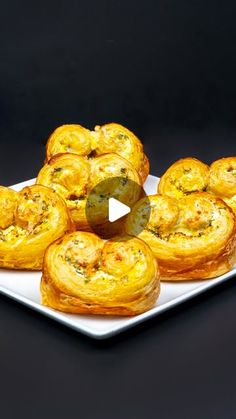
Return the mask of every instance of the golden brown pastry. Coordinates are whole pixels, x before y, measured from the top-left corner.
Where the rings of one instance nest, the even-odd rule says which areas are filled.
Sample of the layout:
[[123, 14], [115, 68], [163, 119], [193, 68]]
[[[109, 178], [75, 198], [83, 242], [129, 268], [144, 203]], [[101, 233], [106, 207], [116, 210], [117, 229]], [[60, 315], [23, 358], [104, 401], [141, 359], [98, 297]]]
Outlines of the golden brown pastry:
[[91, 131], [79, 125], [74, 124], [64, 125], [57, 128], [51, 135], [48, 140], [46, 148], [46, 161], [49, 161], [54, 155], [62, 153], [73, 153], [90, 158], [108, 153], [115, 153], [125, 158], [134, 166], [138, 173], [143, 184], [149, 173], [149, 162], [147, 157], [144, 153], [142, 144], [140, 141], [131, 131], [119, 124], [113, 123], [112, 123], [101, 126], [96, 126], [94, 131]]
[[166, 195], [177, 198], [183, 197], [189, 194], [194, 192], [205, 191], [208, 185], [209, 179], [209, 167], [197, 159], [189, 157], [190, 158], [184, 158], [177, 161], [167, 169], [167, 170], [161, 178], [158, 187], [158, 193]]
[[7, 187], [0, 187], [0, 204], [1, 208], [0, 217], [0, 267], [15, 269], [40, 270], [42, 267], [42, 263], [45, 251], [48, 245], [53, 241], [74, 229], [68, 210], [64, 201], [54, 192], [50, 189], [43, 186], [35, 185], [23, 188], [19, 193]]
[[149, 247], [142, 241], [136, 238], [131, 238], [127, 236], [120, 236], [108, 241], [103, 240], [93, 233], [83, 232], [76, 232], [67, 235], [50, 245], [46, 251], [41, 286], [42, 304], [64, 312], [113, 315], [134, 315], [150, 309], [155, 303], [160, 291], [160, 284], [158, 267], [155, 259]]
[[177, 199], [162, 195], [154, 195], [139, 200], [134, 206], [126, 221], [126, 230], [128, 234], [135, 235], [140, 231], [140, 227], [147, 216], [149, 204], [151, 208], [150, 217], [144, 229], [137, 236], [144, 240], [151, 248], [158, 261], [162, 280], [183, 280], [212, 278], [223, 274], [230, 270], [236, 261], [236, 219], [232, 210], [219, 198], [205, 192], [190, 194], [190, 195]]
[[209, 184], [208, 186], [209, 192], [213, 193], [218, 196], [222, 198], [233, 210], [236, 215], [236, 157], [229, 157], [227, 158], [223, 158], [216, 161], [211, 164], [209, 172]]
[[96, 151], [98, 154], [107, 153], [113, 152], [118, 154], [127, 159], [135, 168], [139, 174], [143, 185], [149, 173], [149, 161], [147, 157], [143, 151], [143, 146], [139, 139], [129, 130], [121, 125], [116, 123], [110, 123], [102, 126], [96, 126], [95, 131], [97, 139]]
[[164, 174], [161, 178], [158, 188], [158, 193], [178, 198], [181, 197], [186, 196], [191, 193], [205, 191], [212, 193], [224, 200], [233, 210], [236, 214], [236, 157], [228, 157], [217, 160], [209, 166], [194, 158], [187, 158], [179, 160], [172, 165]]
[[58, 154], [65, 153], [74, 153], [83, 156], [88, 156], [92, 153], [93, 149], [93, 145], [94, 139], [93, 135], [91, 131], [77, 124], [68, 124], [57, 127], [50, 136], [47, 142], [46, 149], [46, 161], [48, 161], [54, 156]]
[[[88, 194], [90, 198], [89, 204], [97, 208], [93, 212], [93, 225], [97, 225], [106, 229], [107, 225], [107, 205], [109, 197], [112, 196], [131, 206], [139, 199], [141, 191], [140, 179], [135, 169], [127, 160], [116, 154], [112, 153], [99, 156], [90, 160], [84, 157], [69, 153], [54, 156], [40, 171], [36, 182], [51, 188], [64, 198], [78, 230], [91, 231], [91, 220], [87, 219], [86, 205]], [[90, 192], [104, 180], [117, 177], [117, 186], [114, 191], [114, 184], [106, 183], [106, 188], [101, 194], [95, 193], [93, 199]], [[121, 226], [118, 224], [114, 226], [119, 233]], [[133, 181], [131, 184], [126, 179]], [[110, 231], [107, 231], [108, 236]]]

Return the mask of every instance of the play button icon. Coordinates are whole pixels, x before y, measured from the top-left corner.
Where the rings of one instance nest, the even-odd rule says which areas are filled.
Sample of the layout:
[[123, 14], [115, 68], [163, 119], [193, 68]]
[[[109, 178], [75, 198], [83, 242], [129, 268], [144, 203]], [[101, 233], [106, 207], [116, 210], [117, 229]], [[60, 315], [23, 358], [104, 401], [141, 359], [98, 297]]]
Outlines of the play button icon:
[[[127, 216], [127, 214], [131, 212], [134, 205], [139, 199], [146, 196], [146, 195], [142, 186], [127, 177], [117, 177], [109, 177], [95, 185], [89, 192], [86, 203], [86, 209], [85, 207], [87, 221], [91, 231], [105, 239], [112, 238], [117, 235], [121, 234], [125, 232], [125, 223]], [[146, 224], [149, 220], [150, 209], [148, 207], [147, 212], [147, 221], [143, 220], [142, 225]]]
[[128, 214], [130, 211], [131, 210], [129, 206], [126, 205], [114, 198], [109, 198], [108, 204], [109, 208], [108, 210], [109, 212], [109, 217], [108, 217], [110, 222], [113, 222]]

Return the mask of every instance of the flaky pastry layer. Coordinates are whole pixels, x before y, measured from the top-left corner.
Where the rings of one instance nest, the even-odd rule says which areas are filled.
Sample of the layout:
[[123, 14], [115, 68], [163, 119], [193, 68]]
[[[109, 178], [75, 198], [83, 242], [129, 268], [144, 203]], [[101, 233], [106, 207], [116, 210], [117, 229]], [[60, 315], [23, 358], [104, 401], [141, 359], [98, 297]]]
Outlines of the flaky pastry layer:
[[149, 247], [142, 240], [126, 236], [120, 236], [108, 241], [103, 240], [93, 233], [85, 232], [76, 232], [67, 235], [50, 245], [46, 252], [45, 257], [41, 286], [42, 304], [64, 312], [84, 314], [123, 315], [134, 315], [150, 309], [155, 303], [160, 291], [160, 285], [158, 265]]
[[149, 162], [147, 157], [144, 153], [142, 144], [135, 134], [126, 128], [119, 124], [114, 123], [110, 123], [102, 126], [96, 126], [93, 132], [79, 125], [73, 124], [63, 125], [57, 128], [51, 135], [48, 140], [46, 148], [46, 161], [49, 161], [54, 155], [62, 153], [73, 153], [91, 158], [108, 153], [115, 153], [126, 159], [132, 164], [139, 174], [142, 185], [149, 174]]
[[189, 157], [179, 160], [172, 165], [168, 169], [161, 178], [158, 188], [158, 193], [167, 195], [176, 198], [186, 196], [192, 193], [206, 191], [215, 195], [223, 199], [233, 210], [236, 214], [236, 157], [232, 157], [222, 158], [214, 162], [209, 166], [194, 158]]
[[[162, 279], [171, 280], [183, 280], [213, 278], [228, 272], [233, 266], [236, 261], [236, 219], [234, 213], [223, 200], [205, 192], [190, 195], [177, 199], [162, 195], [153, 195], [142, 199], [135, 204], [126, 221], [126, 233], [133, 235], [137, 235], [149, 245], [158, 261]], [[140, 234], [140, 225], [145, 225]], [[150, 207], [150, 217], [147, 219]]]
[[50, 189], [44, 186], [36, 185], [26, 187], [19, 192], [17, 192], [9, 188], [0, 187], [0, 204], [1, 208], [0, 217], [0, 267], [15, 269], [41, 270], [44, 254], [47, 247], [53, 241], [67, 233], [74, 230], [74, 226], [71, 219], [69, 212], [63, 199]]
[[[100, 226], [101, 230], [106, 230], [109, 236], [109, 229], [113, 229], [117, 233], [121, 231], [122, 227], [122, 223], [115, 224], [114, 227], [107, 222], [108, 199], [112, 196], [119, 200], [127, 205], [132, 206], [139, 199], [142, 192], [141, 183], [137, 172], [132, 165], [125, 159], [114, 153], [107, 154], [91, 159], [71, 153], [62, 154], [54, 156], [40, 171], [37, 178], [37, 184], [41, 184], [51, 188], [64, 198], [69, 209], [72, 218], [75, 223], [78, 230], [87, 231], [91, 231], [91, 224], [94, 226]], [[112, 178], [117, 178], [116, 187], [114, 190], [114, 182], [106, 182], [104, 188], [99, 186], [104, 181]], [[90, 218], [88, 220], [88, 207], [85, 205], [91, 205]], [[89, 196], [89, 204], [87, 201]]]

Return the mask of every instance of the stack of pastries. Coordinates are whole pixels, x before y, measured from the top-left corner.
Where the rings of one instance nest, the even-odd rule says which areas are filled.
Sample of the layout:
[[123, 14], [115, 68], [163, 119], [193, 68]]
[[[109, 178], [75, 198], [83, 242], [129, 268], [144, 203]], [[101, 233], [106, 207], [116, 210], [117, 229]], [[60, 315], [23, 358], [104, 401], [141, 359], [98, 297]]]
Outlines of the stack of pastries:
[[[223, 158], [209, 165], [193, 158], [180, 159], [162, 175], [155, 195], [145, 197], [141, 189], [149, 173], [149, 163], [141, 142], [130, 130], [115, 122], [97, 127], [91, 131], [79, 125], [63, 125], [52, 133], [47, 141], [45, 162], [36, 179], [36, 184], [17, 192], [9, 188], [0, 187], [0, 194], [2, 209], [0, 217], [0, 266], [4, 268], [42, 270], [41, 289], [42, 304], [68, 313], [115, 315], [135, 315], [148, 310], [154, 306], [160, 292], [160, 280], [177, 281], [214, 278], [230, 270], [236, 262], [236, 157]], [[102, 181], [115, 177], [121, 181], [117, 186], [118, 199], [131, 206], [131, 212], [112, 229], [107, 221], [104, 210], [95, 212], [93, 218], [96, 225], [107, 231], [108, 240], [92, 231], [86, 211], [89, 193]], [[99, 202], [112, 195], [112, 189], [99, 196]], [[133, 181], [132, 187], [126, 180]]]

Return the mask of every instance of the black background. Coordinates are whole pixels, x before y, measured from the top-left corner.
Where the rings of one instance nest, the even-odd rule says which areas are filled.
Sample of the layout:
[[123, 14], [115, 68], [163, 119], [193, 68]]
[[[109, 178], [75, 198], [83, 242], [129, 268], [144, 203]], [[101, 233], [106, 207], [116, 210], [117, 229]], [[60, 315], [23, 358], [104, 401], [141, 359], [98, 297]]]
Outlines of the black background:
[[[9, 185], [35, 176], [43, 163], [45, 143], [50, 132], [57, 126], [64, 123], [79, 123], [91, 128], [96, 124], [114, 121], [127, 125], [141, 138], [151, 162], [151, 174], [160, 175], [177, 158], [192, 155], [209, 162], [221, 156], [235, 155], [236, 111], [236, 5], [234, 1], [187, 0], [67, 1], [28, 1], [1, 0], [0, 6], [0, 184]], [[235, 418], [236, 287], [233, 281], [149, 323], [106, 343], [95, 343], [0, 297], [0, 416], [4, 418], [112, 418]]]

